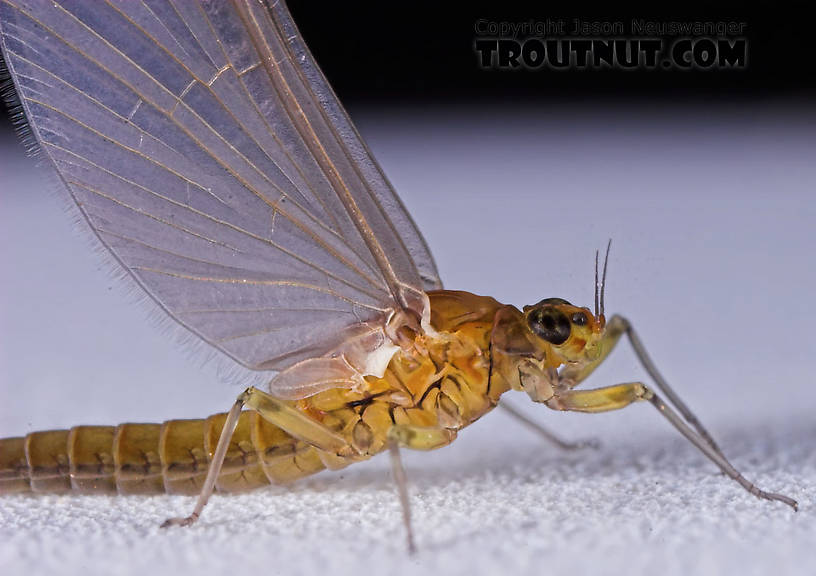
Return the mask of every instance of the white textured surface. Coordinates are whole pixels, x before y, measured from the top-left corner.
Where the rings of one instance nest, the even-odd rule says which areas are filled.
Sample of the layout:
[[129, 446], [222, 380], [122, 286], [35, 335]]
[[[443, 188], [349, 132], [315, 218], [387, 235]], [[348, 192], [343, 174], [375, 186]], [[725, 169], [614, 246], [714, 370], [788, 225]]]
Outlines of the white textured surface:
[[[816, 527], [813, 498], [816, 473], [812, 444], [816, 429], [812, 424], [775, 426], [771, 432], [750, 422], [747, 438], [736, 432], [719, 435], [738, 466], [769, 487], [783, 489], [801, 500], [802, 510], [796, 514], [779, 504], [761, 503], [715, 472], [693, 450], [651, 418], [657, 438], [606, 437], [602, 450], [566, 457], [536, 443], [513, 424], [492, 416], [494, 436], [473, 430], [483, 443], [467, 442], [469, 450], [450, 448], [426, 458], [408, 457], [415, 526], [420, 552], [414, 559], [406, 555], [397, 500], [384, 461], [307, 481], [290, 490], [275, 488], [245, 495], [214, 497], [201, 523], [189, 529], [160, 530], [156, 524], [166, 516], [188, 513], [194, 499], [177, 497], [124, 498], [20, 497], [4, 499], [0, 511], [0, 565], [12, 568], [4, 574], [177, 574], [181, 573], [360, 574], [565, 574], [569, 573], [626, 574], [811, 574]], [[645, 420], [646, 406], [627, 417]], [[512, 445], [507, 435], [518, 433], [518, 443]], [[498, 426], [507, 424], [500, 439]]]
[[[363, 118], [360, 126], [431, 244], [447, 286], [489, 294], [521, 306], [551, 295], [590, 302], [593, 249], [614, 237], [607, 306], [630, 316], [663, 372], [711, 429], [735, 464], [764, 488], [782, 491], [801, 501], [796, 515], [781, 504], [759, 502], [722, 476], [647, 405], [598, 416], [555, 413], [517, 400], [527, 413], [569, 438], [600, 437], [602, 449], [566, 455], [544, 444], [505, 415], [494, 413], [464, 432], [453, 446], [430, 454], [406, 454], [420, 555], [406, 557], [398, 502], [383, 458], [285, 488], [213, 499], [200, 524], [190, 529], [158, 530], [161, 519], [191, 510], [193, 498], [11, 497], [0, 499], [0, 571], [3, 575], [236, 573], [305, 574], [683, 574], [812, 574], [816, 536], [816, 441], [812, 291], [816, 278], [812, 263], [816, 237], [814, 115], [789, 106], [776, 108], [676, 109], [665, 115], [642, 109], [586, 113], [576, 109], [497, 116], [408, 116], [404, 122], [388, 114]], [[238, 389], [219, 383], [214, 368], [190, 360], [146, 323], [138, 306], [129, 306], [86, 245], [16, 153], [9, 147], [0, 154], [0, 326], [0, 435], [12, 435], [49, 427], [200, 416], [227, 408]], [[625, 346], [587, 384], [596, 386], [645, 377]]]

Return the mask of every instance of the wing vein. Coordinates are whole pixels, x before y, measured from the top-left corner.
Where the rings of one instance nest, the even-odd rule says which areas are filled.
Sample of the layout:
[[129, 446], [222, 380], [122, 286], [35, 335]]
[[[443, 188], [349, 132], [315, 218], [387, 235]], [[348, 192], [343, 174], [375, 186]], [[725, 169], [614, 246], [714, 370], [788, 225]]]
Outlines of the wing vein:
[[[217, 99], [225, 111], [240, 128], [242, 132], [246, 136], [262, 150], [269, 161], [273, 163], [278, 170], [295, 190], [300, 191], [298, 187], [278, 163], [270, 156], [253, 136], [246, 126], [221, 100], [212, 88], [212, 84], [225, 71], [230, 69], [235, 70], [228, 56], [221, 46], [223, 56], [230, 64], [217, 70], [215, 75], [207, 81], [201, 78], [181, 60], [164, 46], [153, 36], [107, 0], [107, 4], [125, 18], [146, 37], [153, 41], [169, 57], [182, 67], [199, 84], [205, 87], [212, 96]], [[238, 150], [232, 147], [230, 143], [224, 140], [226, 144], [230, 145], [235, 153], [240, 156], [260, 175], [279, 191], [284, 194], [311, 218], [316, 224], [323, 225], [327, 231], [335, 235], [338, 240], [342, 242], [364, 262], [366, 261], [347, 243], [345, 239], [330, 227], [326, 226], [323, 222], [279, 187], [261, 170], [252, 163]], [[243, 82], [239, 82], [251, 103], [258, 113], [259, 117], [266, 127], [268, 132], [293, 164], [298, 167], [282, 143], [269, 126], [264, 116], [257, 110], [257, 106], [251, 96], [246, 90]], [[315, 193], [314, 195], [324, 208], [326, 214], [333, 218], [330, 212], [325, 205], [319, 195]], [[207, 16], [202, 9], [202, 15], [213, 32], [214, 37], [218, 38]], [[183, 99], [187, 92], [195, 83], [191, 82], [187, 89], [178, 98], [178, 102], [183, 104]], [[220, 136], [218, 132], [196, 114], [196, 116], [216, 134]], [[192, 113], [196, 112], [188, 108]], [[304, 181], [308, 182], [304, 175]]]
[[[371, 278], [331, 247], [321, 238], [317, 236], [302, 222], [287, 211], [282, 209], [277, 202], [273, 204], [235, 171], [233, 167], [228, 165], [205, 146], [199, 139], [175, 119], [173, 112], [160, 107], [157, 103], [152, 103], [156, 108], [165, 112], [167, 118], [199, 145], [201, 149], [226, 170], [248, 191], [272, 208], [280, 213], [309, 236], [330, 254], [375, 287], [380, 286], [379, 282]], [[182, 106], [261, 176], [265, 180], [313, 219], [320, 226], [330, 233], [334, 233], [312, 215], [296, 201], [291, 198], [237, 150], [192, 109], [185, 103], [177, 100]], [[108, 73], [112, 77], [129, 88], [144, 101], [151, 102], [148, 97], [131, 84], [85, 52], [68, 42], [54, 30], [41, 21], [21, 10], [73, 50]], [[163, 84], [123, 53], [69, 12], [60, 6], [59, 8], [107, 46], [151, 79], [164, 91], [176, 98]], [[93, 100], [86, 92], [79, 90], [83, 95]], [[64, 82], [58, 75], [52, 74], [56, 78]]]
[[[335, 193], [342, 192], [339, 197], [361, 234], [365, 242], [378, 264], [393, 297], [403, 308], [410, 309], [402, 292], [398, 287], [400, 284], [383, 249], [355, 201], [348, 186], [343, 180], [316, 133], [299, 103], [291, 98], [283, 99], [280, 88], [273, 82], [274, 89], [277, 91], [280, 101], [290, 105], [296, 110], [294, 115], [287, 105], [287, 113], [299, 129], [303, 138], [329, 181], [332, 182]], [[246, 27], [256, 33], [252, 35], [254, 43], [261, 43], [268, 53], [273, 53], [259, 30], [260, 26], [253, 12], [246, 16], [239, 8], [238, 13], [245, 19], [249, 16], [255, 28]], [[286, 92], [292, 93], [278, 65], [270, 66], [264, 59], [264, 67], [269, 75], [277, 78], [278, 82], [284, 86]]]
[[[270, 239], [256, 235], [231, 223], [217, 219], [186, 204], [175, 201], [139, 184], [126, 179], [95, 164], [89, 159], [71, 151], [53, 144], [44, 143], [48, 146], [58, 149], [102, 170], [121, 180], [180, 208], [188, 210], [195, 214], [211, 221], [274, 247], [287, 255], [328, 276], [339, 282], [376, 299], [376, 295], [365, 289], [328, 271], [314, 263], [294, 253], [280, 245]], [[75, 183], [84, 189], [113, 201], [127, 208], [131, 207], [107, 195], [102, 194], [81, 184]], [[237, 248], [224, 244], [228, 248], [240, 252]]]

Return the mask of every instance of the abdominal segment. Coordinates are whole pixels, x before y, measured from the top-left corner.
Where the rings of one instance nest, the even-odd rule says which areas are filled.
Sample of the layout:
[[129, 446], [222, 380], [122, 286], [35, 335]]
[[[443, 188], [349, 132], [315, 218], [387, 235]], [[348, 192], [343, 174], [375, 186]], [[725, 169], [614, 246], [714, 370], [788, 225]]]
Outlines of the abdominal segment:
[[[206, 419], [166, 421], [162, 424], [124, 424], [117, 426], [78, 426], [68, 430], [34, 432], [24, 437], [0, 439], [0, 494], [19, 492], [54, 493], [73, 491], [84, 493], [155, 494], [198, 494], [204, 480], [227, 414], [216, 414]], [[235, 492], [248, 490], [272, 483], [282, 484], [313, 474], [325, 468], [318, 450], [264, 420], [253, 410], [242, 413], [216, 484], [218, 491]]]

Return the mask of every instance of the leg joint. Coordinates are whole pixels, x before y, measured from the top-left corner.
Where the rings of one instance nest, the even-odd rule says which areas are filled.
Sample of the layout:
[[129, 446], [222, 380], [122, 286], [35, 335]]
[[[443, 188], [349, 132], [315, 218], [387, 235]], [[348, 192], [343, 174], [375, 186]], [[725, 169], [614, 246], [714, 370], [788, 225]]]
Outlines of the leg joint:
[[389, 442], [395, 445], [404, 447], [415, 450], [432, 450], [449, 444], [457, 437], [457, 432], [451, 429], [435, 427], [423, 427], [407, 425], [393, 425], [388, 432], [388, 438]]

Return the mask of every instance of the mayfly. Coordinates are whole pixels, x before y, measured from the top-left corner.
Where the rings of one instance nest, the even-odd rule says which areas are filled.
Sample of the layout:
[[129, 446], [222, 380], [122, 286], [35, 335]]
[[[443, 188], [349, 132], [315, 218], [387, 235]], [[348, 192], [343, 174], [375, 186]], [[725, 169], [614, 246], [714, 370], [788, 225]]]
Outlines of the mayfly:
[[[498, 405], [504, 392], [519, 391], [555, 410], [604, 412], [646, 400], [729, 477], [756, 496], [798, 507], [792, 498], [758, 489], [730, 464], [717, 444], [657, 371], [629, 322], [620, 316], [605, 317], [604, 294], [608, 254], [600, 268], [596, 252], [594, 309], [551, 297], [522, 309], [467, 292], [444, 290], [426, 243], [310, 55], [283, 2], [258, 1], [0, 0], [0, 46], [9, 81], [4, 90], [29, 145], [51, 169], [93, 232], [127, 274], [174, 322], [204, 341], [267, 388], [247, 387], [228, 412], [204, 419], [112, 426], [83, 426], [0, 440], [0, 491], [199, 494], [196, 506], [188, 518], [167, 520], [166, 526], [197, 521], [213, 491], [236, 491], [295, 480], [327, 468], [336, 470], [384, 451], [390, 452], [412, 549], [408, 494], [399, 449], [431, 450], [450, 444], [461, 430]], [[624, 335], [656, 385], [632, 382], [591, 390], [576, 389], [605, 359]]]

